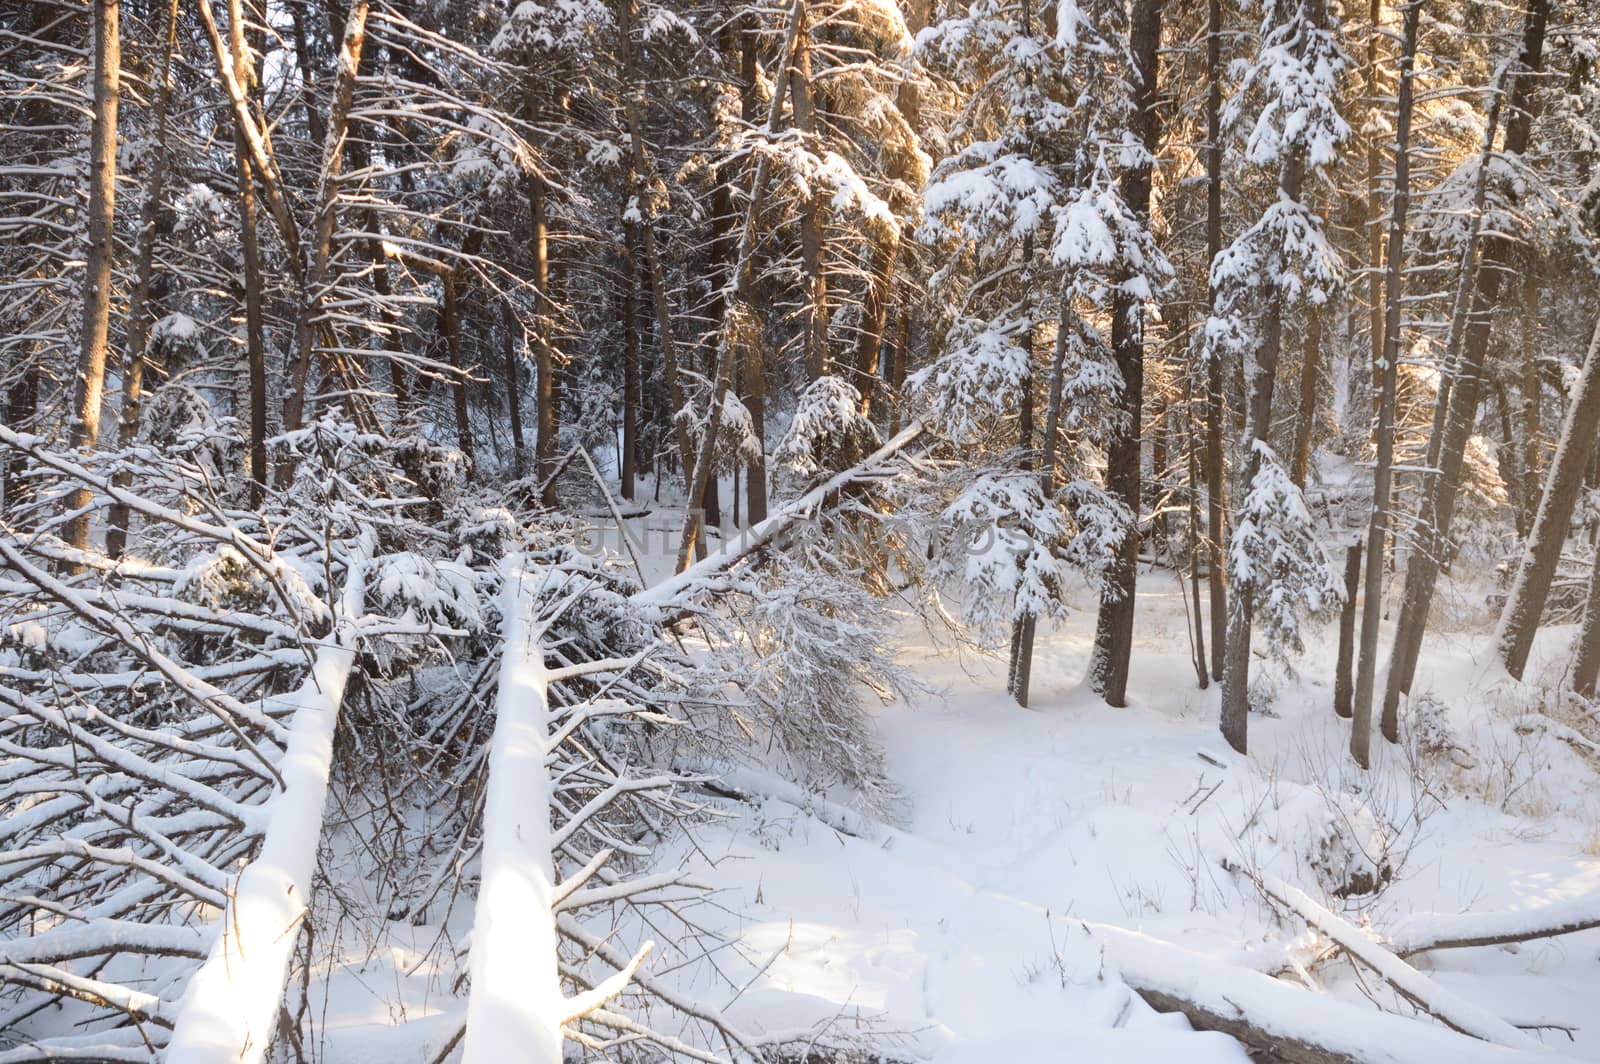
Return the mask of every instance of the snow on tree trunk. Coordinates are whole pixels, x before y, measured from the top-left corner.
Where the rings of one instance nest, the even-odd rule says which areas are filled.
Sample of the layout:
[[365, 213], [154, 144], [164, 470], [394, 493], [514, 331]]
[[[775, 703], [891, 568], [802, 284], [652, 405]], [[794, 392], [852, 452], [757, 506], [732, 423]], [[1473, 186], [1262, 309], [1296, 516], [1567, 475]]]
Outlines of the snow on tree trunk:
[[1535, 520], [1525, 543], [1522, 559], [1499, 621], [1498, 645], [1508, 671], [1516, 678], [1522, 677], [1569, 529], [1572, 514], [1582, 490], [1589, 460], [1600, 432], [1600, 322], [1597, 323], [1583, 366], [1573, 391], [1562, 433], [1546, 479]]
[[565, 1007], [557, 966], [557, 934], [553, 911], [555, 897], [551, 821], [552, 784], [544, 764], [549, 752], [548, 678], [535, 629], [535, 591], [519, 564], [512, 560], [505, 579], [504, 640], [496, 724], [489, 756], [489, 779], [483, 819], [482, 882], [475, 911], [470, 962], [471, 992], [463, 1060], [467, 1064], [498, 1064], [509, 1060], [534, 1064], [560, 1064], [563, 1038], [561, 1028]]
[[206, 961], [190, 980], [164, 1059], [165, 1064], [251, 1064], [263, 1060], [272, 1039], [290, 963], [309, 904], [341, 700], [355, 661], [354, 623], [363, 611], [367, 542], [349, 561], [335, 642], [319, 649], [309, 678], [292, 697], [297, 704], [280, 770], [284, 789], [261, 811], [266, 825], [260, 852], [241, 874], [217, 927], [219, 932]]

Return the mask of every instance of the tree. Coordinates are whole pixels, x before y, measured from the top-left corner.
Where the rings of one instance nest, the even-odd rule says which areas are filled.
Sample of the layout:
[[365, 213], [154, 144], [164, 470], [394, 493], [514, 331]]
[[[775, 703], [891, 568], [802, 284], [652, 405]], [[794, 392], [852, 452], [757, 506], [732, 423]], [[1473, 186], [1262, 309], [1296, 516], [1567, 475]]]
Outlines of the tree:
[[[1278, 168], [1278, 195], [1256, 222], [1211, 264], [1212, 278], [1222, 296], [1207, 325], [1207, 342], [1246, 362], [1247, 398], [1244, 437], [1246, 451], [1238, 494], [1270, 506], [1274, 513], [1297, 515], [1300, 510], [1278, 499], [1293, 482], [1275, 479], [1267, 439], [1286, 308], [1296, 303], [1324, 303], [1341, 276], [1339, 253], [1326, 241], [1319, 218], [1301, 200], [1306, 168], [1316, 172], [1332, 163], [1350, 130], [1338, 113], [1338, 80], [1346, 62], [1320, 0], [1272, 0], [1264, 9], [1256, 54], [1225, 114], [1234, 125], [1253, 115], [1245, 142], [1245, 155], [1254, 165]], [[1228, 555], [1231, 601], [1225, 638], [1221, 730], [1235, 750], [1246, 751], [1252, 623], [1258, 604], [1277, 606], [1294, 592], [1281, 590], [1271, 582], [1279, 573], [1302, 572], [1317, 561], [1311, 557], [1263, 568], [1248, 546], [1240, 546], [1237, 526]], [[1241, 588], [1239, 577], [1248, 573], [1253, 583]], [[1291, 548], [1299, 541], [1292, 536], [1283, 542]], [[1258, 475], [1271, 481], [1257, 486]]]
[[[1573, 390], [1554, 458], [1549, 467], [1534, 521], [1524, 543], [1521, 558], [1501, 615], [1496, 636], [1500, 654], [1511, 676], [1522, 678], [1571, 521], [1600, 432], [1600, 322], [1598, 322]], [[1592, 675], [1586, 684], [1592, 688]]]
[[[1153, 158], [1133, 129], [1136, 95], [1153, 87], [1154, 55], [1147, 55], [1151, 80], [1130, 91], [1121, 66], [1125, 28], [1116, 5], [1066, 5], [1046, 13], [1045, 24], [1036, 28], [1026, 6], [1019, 24], [1004, 5], [983, 3], [934, 27], [923, 39], [930, 59], [952, 76], [985, 87], [970, 103], [961, 130], [963, 146], [940, 164], [924, 197], [923, 237], [961, 256], [934, 277], [934, 294], [946, 306], [943, 355], [911, 380], [932, 402], [935, 420], [958, 441], [977, 435], [990, 448], [1021, 440], [1014, 468], [1033, 468], [1034, 337], [1053, 326], [1054, 342], [1046, 373], [1047, 408], [1038, 471], [1045, 500], [1080, 508], [1070, 522], [1095, 542], [1121, 543], [1137, 517], [1125, 489], [1137, 494], [1137, 479], [1105, 505], [1102, 486], [1084, 476], [1089, 446], [1110, 446], [1130, 388], [1095, 320], [1121, 308], [1125, 322], [1171, 272], [1141, 216], [1123, 199], [1124, 188], [1146, 189]], [[1011, 693], [1025, 705], [1036, 613], [1018, 612], [1011, 654]], [[1019, 513], [1018, 526], [1050, 541], [1056, 523]], [[1096, 550], [1078, 553], [1094, 575], [1111, 559]], [[1151, 49], [1154, 13], [1146, 11], [1140, 46]], [[1131, 359], [1140, 336], [1127, 333], [1123, 352]], [[1144, 171], [1144, 178], [1122, 178], [1123, 167]], [[1111, 103], [1093, 108], [1071, 105], [1089, 99]], [[1064, 431], [1077, 445], [1058, 446]]]
[[[102, 410], [110, 318], [116, 189], [117, 119], [121, 79], [120, 0], [95, 0], [93, 7], [93, 85], [88, 197], [89, 213], [83, 295], [83, 315], [74, 392], [71, 444], [76, 451], [93, 452], [98, 442]], [[65, 539], [79, 551], [88, 547], [91, 498], [86, 488], [77, 488], [68, 498], [67, 507], [71, 516]]]
[[1398, 741], [1398, 697], [1410, 689], [1440, 567], [1445, 559], [1469, 436], [1476, 420], [1478, 392], [1503, 278], [1511, 263], [1514, 245], [1508, 233], [1492, 228], [1482, 239], [1481, 263], [1478, 254], [1500, 110], [1500, 91], [1506, 91], [1507, 118], [1502, 154], [1513, 159], [1527, 151], [1532, 128], [1531, 101], [1535, 76], [1541, 68], [1549, 6], [1546, 0], [1533, 0], [1525, 14], [1521, 42], [1515, 62], [1505, 69], [1509, 84], [1498, 87], [1488, 110], [1482, 149], [1477, 158], [1470, 228], [1462, 252], [1455, 303], [1451, 315], [1444, 367], [1447, 397], [1438, 404], [1427, 464], [1438, 471], [1429, 477], [1416, 517], [1417, 541], [1408, 568], [1386, 686], [1381, 729], [1386, 739]]
[[1351, 754], [1364, 769], [1369, 766], [1372, 702], [1383, 597], [1384, 562], [1392, 495], [1392, 472], [1395, 442], [1396, 394], [1401, 341], [1407, 215], [1410, 199], [1410, 133], [1412, 116], [1414, 69], [1421, 5], [1412, 2], [1404, 8], [1395, 122], [1394, 183], [1384, 285], [1384, 321], [1377, 422], [1374, 434], [1378, 456], [1373, 479], [1373, 501], [1366, 548], [1367, 563], [1360, 649], [1354, 695]]
[[[1122, 541], [1100, 605], [1090, 676], [1096, 689], [1111, 706], [1124, 706], [1134, 634], [1137, 566], [1140, 539], [1137, 518], [1142, 506], [1141, 491], [1143, 397], [1144, 298], [1148, 295], [1124, 284], [1114, 296], [1111, 309], [1111, 347], [1121, 381], [1119, 409], [1107, 450], [1107, 487], [1134, 517]], [[1158, 59], [1161, 30], [1161, 4], [1155, 0], [1138, 0], [1132, 7], [1130, 35], [1132, 101], [1129, 133], [1143, 156], [1122, 173], [1120, 194], [1126, 209], [1146, 224], [1150, 212], [1151, 178], [1160, 130], [1155, 108], [1158, 97]]]

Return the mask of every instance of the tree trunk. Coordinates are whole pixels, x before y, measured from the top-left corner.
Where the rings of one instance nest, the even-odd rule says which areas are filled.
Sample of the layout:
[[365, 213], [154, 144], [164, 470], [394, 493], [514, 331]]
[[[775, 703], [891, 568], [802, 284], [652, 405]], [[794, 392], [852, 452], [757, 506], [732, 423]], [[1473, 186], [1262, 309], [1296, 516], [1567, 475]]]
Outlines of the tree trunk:
[[443, 332], [452, 371], [452, 389], [458, 446], [465, 460], [467, 482], [475, 480], [475, 457], [467, 397], [468, 374], [461, 347], [457, 283], [453, 274], [446, 274], [443, 280], [443, 301], [440, 313], [440, 327]]
[[556, 362], [550, 336], [551, 301], [549, 297], [549, 268], [547, 212], [547, 188], [543, 179], [535, 174], [528, 174], [527, 185], [531, 227], [530, 240], [533, 257], [533, 284], [535, 291], [534, 351], [536, 399], [535, 464], [536, 477], [543, 486], [541, 501], [546, 507], [555, 505], [554, 467], [559, 427], [557, 404], [559, 395], [555, 380]]
[[1187, 546], [1190, 590], [1194, 617], [1193, 626], [1195, 641], [1193, 654], [1198, 686], [1202, 691], [1209, 687], [1210, 677], [1206, 648], [1204, 610], [1200, 589], [1199, 570], [1200, 545], [1198, 496], [1200, 479], [1197, 452], [1200, 434], [1195, 431], [1194, 418], [1195, 404], [1192, 379], [1186, 372], [1185, 377], [1184, 416], [1187, 470], [1187, 522], [1188, 542]]
[[[512, 434], [514, 475], [519, 479], [526, 475], [526, 447], [521, 412], [520, 363], [516, 353], [515, 331], [518, 323], [510, 303], [502, 300], [503, 349], [507, 402]], [[628, 339], [636, 344], [631, 304], [627, 309]], [[628, 365], [629, 371], [636, 371], [636, 349]], [[637, 382], [635, 377], [633, 381], [636, 401]]]
[[1313, 306], [1308, 309], [1304, 325], [1303, 350], [1295, 436], [1291, 462], [1291, 478], [1295, 485], [1303, 490], [1307, 484], [1315, 422], [1320, 373], [1322, 324], [1320, 307]]
[[[364, 42], [369, 0], [354, 0], [345, 26], [323, 153], [311, 268], [305, 273], [300, 305], [295, 324], [294, 349], [282, 414], [284, 431], [291, 432], [301, 429], [317, 335], [321, 327], [320, 317], [323, 297], [328, 286], [328, 275], [338, 203], [344, 141]], [[293, 463], [284, 463], [278, 469], [279, 486], [285, 486], [293, 473]]]
[[1532, 528], [1525, 542], [1522, 557], [1499, 622], [1498, 647], [1510, 675], [1521, 679], [1569, 530], [1572, 513], [1582, 492], [1585, 473], [1600, 432], [1600, 325], [1598, 321], [1578, 379], [1575, 385], [1553, 461], [1547, 475]]
[[[1430, 444], [1430, 466], [1436, 469], [1424, 494], [1417, 521], [1416, 544], [1408, 568], [1399, 626], [1386, 685], [1383, 713], [1385, 732], [1396, 731], [1399, 695], [1410, 690], [1440, 567], [1447, 549], [1466, 443], [1476, 419], [1478, 391], [1488, 346], [1493, 315], [1499, 301], [1502, 278], [1511, 266], [1514, 246], [1508, 237], [1493, 233], [1483, 240], [1482, 264], [1472, 269], [1477, 227], [1481, 225], [1484, 189], [1475, 191], [1474, 231], [1463, 260], [1463, 282], [1470, 276], [1474, 285], [1470, 297], [1462, 290], [1453, 316], [1451, 353], [1459, 336], [1460, 354], [1447, 365], [1448, 398], [1436, 424], [1435, 438]], [[1531, 131], [1529, 101], [1541, 63], [1550, 0], [1533, 0], [1527, 11], [1518, 60], [1514, 67], [1502, 155], [1513, 157], [1525, 153]], [[1498, 111], [1492, 108], [1480, 168], [1487, 174]]]
[[[817, 189], [812, 189], [801, 207], [800, 222], [801, 246], [801, 268], [806, 281], [807, 295], [802, 314], [804, 358], [808, 380], [814, 381], [830, 371], [828, 352], [829, 317], [827, 308], [828, 282], [826, 271], [823, 198]], [[806, 5], [799, 4], [801, 22], [790, 70], [790, 89], [795, 127], [799, 130], [807, 147], [821, 155], [811, 83], [810, 33]]]
[[[766, 459], [764, 447], [765, 425], [766, 372], [760, 337], [753, 335], [745, 338], [739, 347], [740, 373], [744, 403], [750, 415], [753, 435], [763, 446], [746, 464], [746, 523], [752, 526], [766, 519], [768, 512]], [[741, 113], [745, 122], [753, 124], [758, 120], [759, 102], [757, 83], [759, 75], [758, 52], [761, 38], [748, 19], [741, 30]]]
[[[89, 178], [87, 247], [83, 293], [83, 315], [70, 438], [72, 449], [91, 453], [98, 443], [108, 342], [114, 238], [117, 115], [120, 86], [120, 0], [93, 0], [93, 100]], [[65, 535], [67, 542], [79, 550], [87, 550], [93, 496], [87, 487], [79, 487], [69, 495], [68, 512], [74, 512]]]
[[[679, 416], [686, 405], [664, 271], [658, 255], [653, 220], [652, 185], [642, 130], [643, 99], [636, 96], [627, 102], [625, 111], [630, 140], [630, 162], [633, 193], [638, 212], [637, 237], [645, 259], [642, 266], [648, 279], [659, 347], [661, 351], [670, 407], [667, 414], [676, 447], [685, 488], [685, 499], [695, 498], [690, 489], [694, 473], [694, 447], [687, 422]], [[624, 70], [632, 69], [632, 36], [636, 20], [635, 0], [618, 0], [618, 21], [622, 28], [619, 39]], [[703, 532], [697, 528], [694, 543], [700, 551], [704, 550]], [[659, 498], [661, 476], [657, 466], [656, 493]], [[724, 321], [725, 334], [729, 323]]]
[[[1253, 372], [1247, 375], [1248, 388], [1244, 437], [1246, 452], [1245, 467], [1239, 481], [1239, 497], [1246, 497], [1260, 469], [1262, 458], [1257, 445], [1266, 443], [1270, 428], [1274, 384], [1281, 351], [1284, 301], [1281, 289], [1272, 283], [1262, 317], [1261, 339]], [[1220, 728], [1224, 737], [1237, 752], [1247, 753], [1250, 642], [1255, 603], [1249, 591], [1235, 594], [1229, 608], [1223, 676]], [[1284, 163], [1278, 193], [1284, 200], [1299, 201], [1303, 174], [1303, 160], [1295, 153]], [[1267, 276], [1275, 278], [1281, 273], [1275, 253], [1269, 256]]]
[[[142, 380], [151, 316], [149, 298], [154, 271], [154, 255], [162, 197], [168, 165], [168, 114], [172, 88], [171, 69], [176, 43], [178, 0], [168, 0], [165, 39], [156, 103], [157, 138], [140, 217], [134, 287], [130, 294], [122, 371], [122, 402], [118, 430], [118, 445], [122, 450], [131, 447], [137, 435], [143, 393]], [[127, 504], [115, 501], [109, 506], [105, 544], [106, 554], [116, 560], [125, 552], [131, 515]], [[132, 470], [122, 470], [113, 475], [113, 484], [125, 489], [131, 484]]]
[[1600, 675], [1600, 547], [1594, 551], [1594, 562], [1588, 586], [1585, 607], [1577, 639], [1576, 658], [1573, 670], [1573, 689], [1582, 698], [1590, 700], [1595, 699], [1597, 679]]
[[[1370, 376], [1374, 416], [1380, 401], [1384, 337], [1384, 307], [1383, 298], [1384, 266], [1381, 140], [1376, 132], [1367, 136], [1366, 164], [1367, 206], [1365, 222], [1368, 236], [1367, 289], [1369, 320]], [[1369, 0], [1366, 65], [1367, 69], [1367, 100], [1374, 120], [1383, 99], [1379, 82], [1379, 42], [1383, 34], [1381, 27], [1383, 0]]]
[[[1027, 707], [1031, 678], [1031, 666], [1038, 619], [1031, 613], [1014, 620], [1008, 661], [1008, 691], [1020, 706]], [[1023, 470], [1031, 468], [1029, 459], [1034, 443], [1034, 397], [1033, 348], [1034, 332], [1030, 329], [1027, 342], [1029, 354], [1027, 376], [1023, 385], [1018, 414], [1018, 449], [1023, 456], [1022, 465]]]
[[[1539, 374], [1541, 324], [1539, 316], [1539, 287], [1536, 270], [1530, 269], [1523, 275], [1522, 294], [1524, 303], [1521, 399], [1523, 442], [1522, 471], [1527, 486], [1543, 480], [1542, 423], [1542, 386]], [[1536, 504], [1530, 487], [1523, 492], [1520, 526], [1524, 529], [1532, 526]]]
[[[1207, 487], [1208, 573], [1209, 604], [1212, 637], [1211, 654], [1212, 674], [1220, 680], [1224, 670], [1227, 615], [1225, 490], [1223, 366], [1219, 357], [1208, 358], [1206, 372], [1205, 478]], [[1205, 107], [1207, 131], [1205, 156], [1206, 176], [1206, 236], [1208, 269], [1222, 249], [1221, 173], [1224, 156], [1220, 118], [1222, 95], [1221, 37], [1223, 32], [1222, 0], [1209, 0], [1206, 46], [1207, 91]], [[1215, 286], [1208, 286], [1208, 306], [1215, 308]]]
[[238, 163], [238, 196], [245, 295], [246, 356], [249, 397], [249, 418], [248, 464], [251, 483], [250, 506], [259, 506], [265, 492], [269, 475], [269, 461], [266, 443], [268, 411], [267, 380], [265, 354], [262, 278], [257, 223], [253, 170], [237, 132], [235, 138]]
[[[1372, 706], [1379, 632], [1383, 611], [1385, 564], [1391, 501], [1396, 409], [1397, 369], [1400, 349], [1401, 313], [1404, 285], [1404, 256], [1409, 204], [1409, 140], [1412, 114], [1414, 69], [1420, 6], [1414, 3], [1404, 7], [1397, 104], [1393, 203], [1387, 243], [1382, 361], [1380, 368], [1373, 505], [1369, 524], [1360, 652], [1358, 659], [1351, 742], [1352, 756], [1361, 767], [1369, 768]], [[1385, 727], [1385, 738], [1396, 740]]]
[[[1134, 630], [1141, 494], [1144, 312], [1142, 302], [1119, 288], [1113, 299], [1111, 344], [1122, 383], [1118, 424], [1108, 444], [1106, 481], [1109, 492], [1126, 506], [1133, 518], [1118, 547], [1100, 604], [1093, 661], [1090, 668], [1091, 684], [1110, 706], [1125, 706]], [[1130, 26], [1130, 50], [1134, 65], [1134, 113], [1130, 130], [1152, 158], [1156, 153], [1159, 132], [1156, 112], [1161, 15], [1161, 0], [1134, 0]], [[1142, 218], [1148, 216], [1151, 197], [1151, 167], [1139, 164], [1124, 171], [1121, 194], [1130, 211]]]
[[623, 374], [624, 378], [620, 450], [618, 470], [620, 493], [624, 499], [633, 500], [638, 472], [637, 455], [639, 444], [639, 415], [641, 399], [640, 374], [640, 343], [638, 313], [638, 269], [633, 246], [635, 242], [630, 234], [625, 242], [622, 312], [624, 329]]
[[[723, 292], [726, 301], [705, 431], [694, 467], [694, 481], [688, 493], [688, 499], [703, 498], [713, 456], [724, 402], [731, 383], [738, 335], [748, 328], [748, 301], [753, 282], [758, 223], [765, 203], [771, 168], [770, 155], [762, 154], [756, 162], [732, 277]], [[775, 136], [781, 119], [782, 101], [788, 93], [788, 76], [804, 21], [805, 0], [794, 0], [766, 125], [767, 136]], [[686, 513], [680, 539], [677, 568], [680, 572], [688, 568], [692, 549], [703, 535], [701, 515], [691, 506]]]
[[[870, 417], [874, 408], [900, 248], [901, 232], [899, 225], [882, 227], [873, 236], [862, 324], [855, 365], [856, 384], [862, 397], [862, 415]], [[889, 152], [886, 175], [892, 187], [911, 180], [912, 151], [920, 121], [920, 93], [917, 81], [908, 76], [898, 86], [896, 96], [897, 109], [911, 139]], [[931, 6], [930, 0], [916, 0], [903, 8], [908, 32], [913, 38], [926, 26]]]
[[1352, 717], [1354, 686], [1352, 672], [1362, 559], [1362, 545], [1359, 539], [1347, 548], [1344, 578], [1345, 600], [1341, 608], [1334, 694], [1334, 707], [1337, 716], [1348, 719]]

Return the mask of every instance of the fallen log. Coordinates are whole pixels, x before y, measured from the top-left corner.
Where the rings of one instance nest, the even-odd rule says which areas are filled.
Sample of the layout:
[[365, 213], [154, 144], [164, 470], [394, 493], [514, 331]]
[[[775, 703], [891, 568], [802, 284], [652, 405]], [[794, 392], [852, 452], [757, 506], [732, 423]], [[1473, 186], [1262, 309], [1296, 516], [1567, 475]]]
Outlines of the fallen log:
[[1419, 913], [1403, 918], [1387, 929], [1386, 937], [1392, 950], [1402, 958], [1435, 950], [1512, 944], [1539, 939], [1557, 937], [1600, 928], [1600, 895], [1591, 893], [1543, 905], [1509, 912], [1444, 914]]
[[1540, 1044], [1502, 1019], [1458, 997], [1425, 976], [1353, 924], [1324, 907], [1297, 888], [1267, 873], [1251, 874], [1231, 862], [1224, 862], [1224, 868], [1253, 882], [1264, 895], [1295, 912], [1306, 924], [1328, 937], [1350, 957], [1372, 970], [1406, 1000], [1459, 1033], [1508, 1047], [1531, 1050], [1540, 1049]]
[[363, 537], [348, 569], [334, 638], [319, 648], [308, 680], [289, 698], [296, 707], [281, 762], [283, 789], [262, 808], [263, 838], [258, 855], [241, 872], [224, 912], [215, 924], [215, 936], [209, 957], [190, 979], [163, 1060], [169, 1064], [258, 1064], [271, 1048], [292, 958], [310, 902], [341, 703], [355, 663], [359, 619], [363, 612], [369, 539]]
[[1195, 1028], [1229, 1034], [1251, 1049], [1286, 1064], [1483, 1064], [1508, 1064], [1536, 1059], [1554, 1064], [1571, 1060], [1555, 1054], [1508, 1047], [1471, 1038], [1439, 1026], [1361, 1006], [1290, 985], [1263, 974], [1206, 958], [1177, 946], [1114, 926], [1087, 924], [1087, 929], [1101, 943], [1107, 959], [1127, 984], [1157, 1011], [1183, 1013]]

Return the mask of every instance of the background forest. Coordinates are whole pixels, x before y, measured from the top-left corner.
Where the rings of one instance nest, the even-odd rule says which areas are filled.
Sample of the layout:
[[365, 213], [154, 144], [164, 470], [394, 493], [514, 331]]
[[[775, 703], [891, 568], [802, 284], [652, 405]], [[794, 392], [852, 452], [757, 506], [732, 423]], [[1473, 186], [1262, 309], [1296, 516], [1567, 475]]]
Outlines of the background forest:
[[[1600, 1060], [1600, 1033], [1434, 975], [1441, 950], [1536, 1002], [1519, 944], [1561, 939], [1575, 996], [1600, 992], [1600, 15], [1586, 0], [15, 0], [0, 7], [0, 1060], [1048, 1060], [1069, 1036], [1034, 1017], [1065, 1008], [1075, 1024], [1143, 1027], [1143, 1047], [1108, 1041], [1105, 1059], [1505, 1060], [1545, 1051]], [[964, 1034], [950, 1001], [917, 1011], [854, 996], [865, 977], [794, 915], [885, 852], [937, 868], [998, 860], [974, 845], [930, 857], [941, 803], [976, 802], [966, 834], [1004, 853], [1005, 889], [1042, 907], [1026, 936], [1029, 995], [1057, 981], [1070, 1006], [997, 992], [970, 1008], [1005, 1039]], [[1053, 803], [1161, 808], [1105, 852], [1124, 919], [1073, 873], [1015, 870], [1081, 824]], [[1409, 893], [1494, 837], [1528, 844], [1460, 895]], [[387, 1022], [349, 1020], [340, 980], [383, 953]], [[799, 973], [800, 955], [853, 972], [849, 995]], [[1010, 918], [974, 918], [962, 941], [1013, 942]], [[813, 825], [845, 856], [776, 839]], [[751, 921], [790, 921], [788, 939], [766, 942]]]

